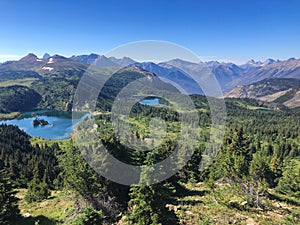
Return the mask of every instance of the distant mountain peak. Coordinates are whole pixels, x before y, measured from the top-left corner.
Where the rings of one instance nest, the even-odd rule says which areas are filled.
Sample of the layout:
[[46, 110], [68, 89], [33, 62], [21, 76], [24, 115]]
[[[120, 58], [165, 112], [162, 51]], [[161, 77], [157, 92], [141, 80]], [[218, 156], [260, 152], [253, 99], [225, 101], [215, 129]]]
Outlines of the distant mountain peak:
[[190, 64], [193, 63], [179, 58], [175, 58], [175, 59], [170, 60], [165, 63], [177, 63], [186, 64], [186, 63]]
[[56, 58], [67, 59], [66, 57], [56, 54], [52, 56], [52, 58]]
[[222, 64], [218, 61], [210, 61], [206, 62], [207, 65], [212, 67]]
[[277, 62], [273, 59], [269, 58], [262, 64], [265, 65], [269, 65], [275, 62]]
[[131, 64], [133, 65], [130, 65], [121, 69], [120, 71], [133, 71], [138, 72], [145, 75], [149, 77], [149, 76], [153, 77], [157, 77], [158, 76], [154, 73], [144, 69], [141, 67], [137, 65]]
[[135, 61], [129, 57], [123, 56], [125, 57], [119, 58], [113, 57], [109, 57], [109, 61], [110, 60], [115, 63], [122, 67], [127, 67], [125, 66], [131, 65], [137, 62]]
[[38, 58], [35, 54], [31, 53], [30, 53], [24, 57], [19, 60], [22, 61], [36, 61], [37, 58], [38, 60]]
[[263, 63], [260, 61], [255, 61], [254, 59], [250, 59], [252, 60], [249, 60], [246, 64], [254, 66], [261, 66]]
[[129, 57], [125, 56], [121, 59], [132, 59]]
[[93, 65], [103, 67], [119, 66], [119, 65], [111, 60], [105, 56], [104, 55], [100, 55], [93, 53], [92, 53], [88, 55], [74, 55], [69, 59], [76, 61], [91, 65]]
[[[106, 59], [108, 58], [104, 55], [98, 55], [96, 56], [100, 59]], [[89, 55], [92, 56], [92, 55], [93, 54]]]
[[196, 67], [200, 65], [198, 64], [193, 62], [189, 62], [181, 59], [175, 58], [177, 59], [174, 59], [167, 61], [161, 64], [165, 64], [170, 65], [174, 67], [180, 68], [181, 69], [193, 66], [197, 66]]
[[42, 58], [43, 59], [49, 59], [51, 57], [50, 54], [46, 53], [45, 53]]
[[95, 53], [92, 53], [88, 56], [94, 57], [98, 57], [99, 55]]
[[121, 70], [133, 70], [143, 72], [148, 72], [148, 71], [144, 69], [137, 65], [130, 65], [126, 67]]

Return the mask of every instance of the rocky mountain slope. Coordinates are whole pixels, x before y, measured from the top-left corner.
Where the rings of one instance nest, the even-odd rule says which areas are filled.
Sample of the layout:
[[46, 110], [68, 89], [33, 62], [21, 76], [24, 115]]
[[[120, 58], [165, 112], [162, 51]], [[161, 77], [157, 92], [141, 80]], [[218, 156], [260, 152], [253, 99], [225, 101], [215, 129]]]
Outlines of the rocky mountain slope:
[[[292, 58], [284, 61], [269, 59], [263, 62], [258, 62], [251, 60], [242, 65], [237, 65], [233, 63], [222, 63], [215, 61], [199, 63], [188, 62], [180, 59], [176, 59], [165, 62], [158, 63], [148, 62], [137, 62], [128, 57], [118, 58], [95, 54], [73, 56], [69, 58], [57, 55], [49, 56], [47, 53], [46, 57], [40, 58], [33, 54], [29, 54], [18, 61], [12, 61], [6, 62], [0, 65], [0, 80], [29, 78], [36, 79], [45, 76], [52, 75], [55, 77], [63, 75], [69, 77], [79, 79], [91, 65], [100, 68], [122, 68], [134, 65], [150, 72], [154, 73], [159, 77], [169, 81], [183, 90], [187, 93], [192, 94], [203, 94], [203, 91], [198, 86], [196, 82], [191, 78], [190, 73], [199, 77], [203, 76], [200, 71], [202, 66], [206, 66], [216, 78], [223, 92], [228, 92], [233, 96], [243, 96], [247, 95], [252, 96], [257, 89], [251, 91], [251, 93], [245, 94], [250, 89], [239, 87], [261, 81], [268, 78], [300, 78], [300, 59], [296, 59]], [[283, 89], [281, 93], [272, 93], [275, 95], [266, 97], [267, 101], [276, 100], [277, 95], [283, 95], [287, 89]], [[295, 95], [291, 93], [296, 99], [298, 95], [295, 91]], [[292, 107], [294, 103], [285, 103]], [[231, 90], [236, 87], [238, 89]], [[256, 95], [259, 95], [259, 91]]]
[[236, 87], [224, 95], [224, 97], [229, 98], [251, 98], [263, 101], [265, 102], [282, 104], [287, 107], [291, 108], [300, 107], [300, 79], [292, 78], [268, 78], [263, 80], [249, 85], [239, 86]]
[[54, 73], [62, 71], [72, 71], [70, 70], [78, 71], [82, 71], [88, 69], [88, 65], [81, 62], [75, 61], [60, 55], [54, 55], [48, 58], [39, 58], [35, 55], [31, 53], [17, 61], [10, 61], [6, 62], [1, 65], [0, 66], [0, 73], [6, 71], [34, 71], [40, 74], [41, 75], [48, 73]]
[[[300, 78], [300, 59], [290, 58], [290, 59], [281, 61], [272, 59], [268, 59], [263, 62], [251, 60], [242, 65], [237, 65], [233, 63], [223, 63], [216, 61], [205, 62], [204, 64], [209, 68], [216, 78], [222, 90], [226, 92], [239, 85], [246, 85], [260, 81], [269, 78]], [[183, 89], [189, 93], [195, 93], [200, 94], [202, 93], [194, 82], [183, 70], [184, 67], [196, 72], [198, 67], [197, 63], [189, 62], [178, 59], [170, 60], [172, 61], [158, 63], [148, 62], [136, 62], [129, 57], [125, 57], [121, 59], [117, 59], [113, 57], [106, 57], [103, 55], [89, 54], [91, 55], [72, 56], [70, 59], [89, 64], [93, 64], [99, 66], [118, 66], [125, 67], [134, 64], [146, 70], [147, 70], [167, 79], [172, 79], [177, 83], [183, 86]]]

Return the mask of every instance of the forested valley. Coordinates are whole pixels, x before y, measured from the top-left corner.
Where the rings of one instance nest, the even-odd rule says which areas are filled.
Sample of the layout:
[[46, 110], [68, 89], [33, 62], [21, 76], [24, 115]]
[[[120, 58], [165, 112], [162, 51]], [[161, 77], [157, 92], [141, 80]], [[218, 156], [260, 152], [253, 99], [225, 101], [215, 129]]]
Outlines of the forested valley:
[[[211, 120], [209, 106], [206, 98], [198, 95], [191, 95], [200, 119], [201, 134], [194, 153], [188, 163], [173, 176], [163, 182], [151, 185], [121, 185], [108, 180], [95, 172], [85, 160], [81, 150], [85, 143], [77, 143], [74, 138], [60, 141], [48, 141], [31, 137], [17, 127], [4, 125], [0, 125], [0, 158], [1, 184], [0, 193], [1, 199], [0, 224], [171, 224], [300, 224], [300, 157], [299, 138], [300, 128], [300, 109], [275, 110], [266, 108], [254, 100], [244, 99], [226, 99], [227, 119], [225, 136], [216, 156], [208, 167], [200, 170], [199, 166], [207, 146], [206, 142], [209, 137]], [[89, 131], [82, 128], [88, 125], [96, 128], [103, 145], [118, 159], [131, 165], [153, 165], [169, 156], [176, 146], [180, 129], [177, 112], [167, 107], [136, 104], [132, 109], [129, 120], [131, 128], [127, 139], [134, 147], [137, 139], [150, 140], [148, 125], [152, 117], [159, 117], [166, 121], [167, 133], [161, 144], [149, 151], [138, 152], [133, 148], [124, 147], [114, 134], [109, 112], [94, 116], [92, 120], [87, 119], [77, 128], [84, 133]]]

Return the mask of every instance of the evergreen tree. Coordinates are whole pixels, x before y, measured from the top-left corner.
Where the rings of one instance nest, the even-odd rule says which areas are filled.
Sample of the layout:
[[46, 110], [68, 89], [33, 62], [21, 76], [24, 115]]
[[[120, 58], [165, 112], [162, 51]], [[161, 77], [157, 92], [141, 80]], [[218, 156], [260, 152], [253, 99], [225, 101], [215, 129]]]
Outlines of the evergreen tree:
[[227, 178], [235, 181], [243, 178], [249, 174], [249, 169], [252, 158], [249, 142], [245, 135], [244, 136], [243, 128], [238, 128], [240, 129], [231, 130], [228, 135], [225, 139], [223, 144], [216, 158], [215, 163], [211, 168], [211, 177], [215, 179], [222, 178]]
[[278, 180], [282, 175], [282, 163], [280, 159], [277, 155], [274, 155], [271, 160], [269, 164], [270, 172], [271, 172], [270, 174], [272, 177], [271, 181], [269, 182], [272, 187], [276, 186], [277, 182], [278, 184]]
[[268, 181], [270, 178], [270, 169], [266, 161], [262, 155], [258, 153], [257, 153], [253, 155], [253, 158], [250, 165], [250, 177], [259, 182]]
[[19, 215], [19, 211], [17, 207], [16, 200], [14, 196], [14, 192], [12, 191], [12, 187], [10, 183], [10, 182], [6, 176], [5, 172], [2, 169], [0, 172], [0, 224], [6, 225], [7, 224], [12, 224], [9, 222], [13, 219], [17, 218]]
[[[130, 213], [128, 217], [128, 221], [132, 224], [143, 225], [176, 224], [178, 223], [176, 215], [170, 211], [166, 208], [166, 204], [171, 201], [171, 197], [175, 190], [174, 186], [168, 182], [151, 185], [133, 185], [130, 189], [130, 195], [129, 208]], [[161, 160], [166, 152], [162, 152], [156, 149], [148, 153], [146, 159], [144, 163], [149, 166], [148, 170], [153, 170], [152, 166], [157, 160]], [[147, 184], [148, 178], [146, 172], [141, 174], [140, 181]]]
[[300, 198], [300, 160], [296, 159], [292, 159], [292, 160], [286, 162], [286, 164], [283, 170], [283, 175], [279, 180], [279, 181], [278, 185], [276, 189], [280, 192], [284, 194], [287, 194], [295, 197]]
[[25, 198], [28, 202], [36, 202], [41, 201], [48, 198], [51, 194], [51, 193], [47, 184], [44, 178], [42, 182], [37, 176], [37, 174], [36, 173], [33, 179], [28, 185], [28, 189]]
[[101, 210], [99, 211], [96, 210], [92, 207], [88, 207], [86, 208], [85, 208], [82, 214], [76, 219], [75, 224], [76, 225], [99, 225], [103, 224], [104, 218], [105, 218], [103, 215]]
[[246, 197], [247, 202], [251, 205], [253, 206], [260, 207], [262, 206], [261, 201], [261, 196], [263, 196], [266, 191], [267, 187], [267, 182], [270, 178], [270, 172], [269, 167], [265, 160], [261, 154], [257, 153], [253, 155], [253, 158], [250, 165], [249, 175], [250, 176], [244, 179], [245, 181], [242, 186], [243, 192]]
[[[62, 176], [64, 177], [64, 181], [65, 187], [73, 191], [80, 197], [78, 202], [82, 202], [89, 205], [96, 210], [102, 210], [104, 215], [111, 218], [115, 218], [120, 212], [120, 205], [116, 198], [116, 191], [120, 196], [121, 194], [128, 195], [124, 191], [124, 187], [119, 186], [110, 182], [95, 172], [84, 159], [81, 154], [78, 148], [74, 147], [72, 142], [70, 142], [70, 146], [66, 148], [64, 153], [60, 155], [59, 160], [62, 171]], [[81, 210], [82, 207], [81, 204], [77, 204], [78, 207], [77, 210]], [[122, 196], [124, 200], [127, 197]]]
[[158, 219], [159, 218], [159, 214], [152, 207], [155, 200], [154, 197], [154, 191], [152, 186], [132, 186], [130, 190], [130, 196], [131, 200], [129, 201], [130, 211], [131, 211], [129, 215], [128, 220], [130, 224], [141, 225], [157, 225], [161, 224]]

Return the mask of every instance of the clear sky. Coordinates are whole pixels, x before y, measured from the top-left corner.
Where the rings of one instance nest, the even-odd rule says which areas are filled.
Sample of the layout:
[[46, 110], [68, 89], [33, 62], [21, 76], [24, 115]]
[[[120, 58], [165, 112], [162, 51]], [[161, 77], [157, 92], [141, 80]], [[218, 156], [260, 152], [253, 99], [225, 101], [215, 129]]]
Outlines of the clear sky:
[[295, 57], [300, 58], [300, 0], [294, 0], [211, 0], [207, 1], [195, 0], [159, 0], [125, 0], [121, 1], [111, 0], [30, 0], [0, 0], [0, 61], [21, 57], [26, 54], [32, 52], [40, 56], [45, 52], [70, 56], [74, 54], [88, 54], [92, 52], [102, 54], [119, 45], [140, 40], [161, 40], [173, 42], [191, 49], [205, 60], [211, 60], [232, 61], [240, 63], [250, 59], [263, 60], [267, 58], [284, 59]]

